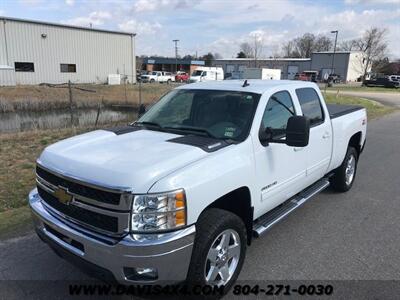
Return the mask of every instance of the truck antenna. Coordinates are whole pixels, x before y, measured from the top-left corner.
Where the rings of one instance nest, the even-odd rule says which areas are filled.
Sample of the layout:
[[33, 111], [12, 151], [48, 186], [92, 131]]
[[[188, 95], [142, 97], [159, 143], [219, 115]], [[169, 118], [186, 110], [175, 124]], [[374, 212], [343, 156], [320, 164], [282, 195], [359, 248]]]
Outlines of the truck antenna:
[[250, 85], [247, 81], [247, 79], [246, 79], [243, 84], [242, 87], [246, 87]]

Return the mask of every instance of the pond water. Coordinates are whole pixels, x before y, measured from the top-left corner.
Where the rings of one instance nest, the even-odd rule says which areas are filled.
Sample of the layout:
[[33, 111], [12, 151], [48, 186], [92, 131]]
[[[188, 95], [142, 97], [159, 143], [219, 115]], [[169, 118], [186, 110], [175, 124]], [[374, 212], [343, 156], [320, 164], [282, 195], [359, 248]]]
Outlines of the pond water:
[[[52, 110], [54, 111], [30, 112], [20, 112], [0, 113], [0, 133], [8, 133], [25, 131], [37, 129], [46, 129], [65, 128], [71, 126], [71, 114], [70, 110]], [[101, 109], [98, 120], [98, 125], [116, 122], [130, 122], [135, 120], [137, 116], [137, 110], [133, 108], [119, 107], [110, 107]], [[77, 109], [73, 111], [73, 124], [76, 126], [90, 126], [95, 125], [98, 111], [97, 109]]]

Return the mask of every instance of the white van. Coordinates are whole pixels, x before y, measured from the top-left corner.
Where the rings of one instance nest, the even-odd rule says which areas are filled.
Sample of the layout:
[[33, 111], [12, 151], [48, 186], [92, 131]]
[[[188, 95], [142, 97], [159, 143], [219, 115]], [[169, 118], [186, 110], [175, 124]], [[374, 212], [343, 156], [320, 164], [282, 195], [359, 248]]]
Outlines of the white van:
[[224, 73], [222, 68], [220, 67], [199, 67], [191, 74], [190, 79], [190, 83], [197, 82], [209, 81], [220, 80], [224, 80]]

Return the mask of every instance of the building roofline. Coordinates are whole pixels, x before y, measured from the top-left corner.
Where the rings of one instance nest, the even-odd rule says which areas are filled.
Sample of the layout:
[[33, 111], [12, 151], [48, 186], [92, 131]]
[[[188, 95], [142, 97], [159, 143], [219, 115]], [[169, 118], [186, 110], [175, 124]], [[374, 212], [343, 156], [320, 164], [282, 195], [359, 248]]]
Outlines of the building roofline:
[[127, 35], [132, 36], [136, 36], [136, 33], [131, 33], [127, 32], [110, 30], [104, 29], [86, 27], [80, 26], [70, 25], [58, 23], [49, 22], [34, 20], [18, 18], [10, 17], [0, 16], [0, 20], [3, 21], [11, 21], [24, 23], [28, 23], [42, 25], [46, 25], [50, 26], [66, 28], [91, 31], [108, 33], [117, 34]]
[[[260, 58], [256, 60], [259, 61], [309, 61], [312, 59], [310, 58]], [[213, 61], [254, 61], [254, 58], [223, 58], [221, 59], [216, 59]]]
[[[347, 54], [356, 53], [363, 52], [359, 50], [351, 50], [349, 51], [335, 51], [335, 54]], [[318, 52], [314, 52], [311, 54], [333, 54], [333, 51], [320, 51]]]

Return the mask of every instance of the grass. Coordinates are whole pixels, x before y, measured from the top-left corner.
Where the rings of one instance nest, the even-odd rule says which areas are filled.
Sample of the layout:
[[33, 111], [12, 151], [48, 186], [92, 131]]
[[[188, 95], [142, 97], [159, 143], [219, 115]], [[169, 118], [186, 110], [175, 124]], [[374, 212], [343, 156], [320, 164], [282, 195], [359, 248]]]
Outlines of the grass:
[[[5, 87], [0, 87], [0, 112], [31, 111], [42, 111], [56, 109], [64, 109], [69, 108], [70, 104], [68, 89], [66, 85], [56, 86], [57, 87], [41, 86], [27, 86]], [[125, 95], [125, 85], [116, 85], [112, 86], [106, 85], [72, 85], [78, 89], [72, 88], [73, 102], [79, 108], [96, 108], [101, 101], [105, 106], [114, 105], [130, 105], [137, 106], [139, 102], [139, 85], [126, 85], [126, 98]], [[152, 103], [158, 100], [160, 96], [177, 85], [173, 84], [170, 85], [154, 83], [154, 84], [141, 84], [142, 102], [145, 104]]]
[[[345, 92], [345, 91], [354, 92], [371, 92], [390, 93], [399, 93], [400, 95], [400, 89], [398, 88], [394, 88], [374, 87], [369, 87], [358, 85], [335, 85], [326, 89], [329, 91], [337, 91], [337, 90]], [[322, 84], [320, 87], [322, 91], [326, 88]]]
[[[29, 192], [35, 185], [35, 162], [37, 158], [46, 146], [62, 139], [94, 129], [86, 127], [87, 128], [68, 128], [53, 130], [32, 131], [13, 134], [0, 134], [0, 231], [0, 238], [8, 237], [27, 230], [31, 227], [31, 221], [26, 199]], [[345, 96], [340, 96], [336, 98], [336, 94], [326, 94], [327, 103], [354, 104], [365, 106], [370, 120], [384, 115], [395, 110], [372, 101], [355, 97]]]
[[324, 98], [327, 103], [337, 104], [359, 105], [366, 108], [368, 117], [369, 120], [377, 118], [392, 112], [397, 109], [391, 107], [385, 106], [377, 102], [370, 100], [352, 96], [347, 96], [339, 95], [337, 98], [336, 94], [324, 93]]

